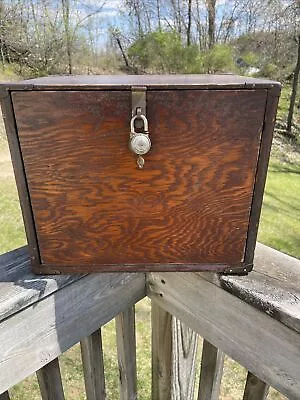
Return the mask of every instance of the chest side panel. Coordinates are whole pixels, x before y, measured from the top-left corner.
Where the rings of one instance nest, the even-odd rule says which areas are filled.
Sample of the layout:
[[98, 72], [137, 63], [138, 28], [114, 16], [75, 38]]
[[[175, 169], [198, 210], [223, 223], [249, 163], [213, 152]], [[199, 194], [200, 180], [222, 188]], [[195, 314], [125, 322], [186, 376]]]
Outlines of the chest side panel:
[[266, 91], [239, 90], [235, 91], [221, 90], [148, 91], [147, 96], [147, 113], [151, 138], [153, 145], [150, 153], [145, 156], [145, 167], [141, 171], [136, 168], [135, 158], [128, 149], [129, 127], [131, 112], [131, 91], [97, 91], [13, 92], [13, 100], [19, 137], [35, 222], [42, 263], [54, 264], [105, 264], [184, 263], [238, 263], [243, 260], [262, 125], [266, 99]]

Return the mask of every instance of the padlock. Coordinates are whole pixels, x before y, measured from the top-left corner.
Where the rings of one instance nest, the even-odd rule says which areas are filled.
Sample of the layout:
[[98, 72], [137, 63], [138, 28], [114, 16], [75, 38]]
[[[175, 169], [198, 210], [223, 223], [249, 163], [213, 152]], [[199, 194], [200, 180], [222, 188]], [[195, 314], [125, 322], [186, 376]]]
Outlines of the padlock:
[[[148, 128], [148, 122], [146, 117], [142, 114], [138, 114], [132, 117], [130, 126], [131, 128], [130, 136], [129, 145], [130, 150], [137, 155], [143, 155], [149, 152], [151, 147], [151, 142], [149, 137]], [[145, 132], [139, 133], [135, 132], [135, 130], [134, 123], [136, 119], [141, 119], [143, 122], [144, 127], [143, 131]]]

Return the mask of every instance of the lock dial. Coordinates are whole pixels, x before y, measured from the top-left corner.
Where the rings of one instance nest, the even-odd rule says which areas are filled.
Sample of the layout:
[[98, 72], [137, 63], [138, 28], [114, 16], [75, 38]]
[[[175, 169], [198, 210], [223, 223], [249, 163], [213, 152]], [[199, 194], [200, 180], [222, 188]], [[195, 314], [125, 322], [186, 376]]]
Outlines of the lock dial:
[[151, 142], [148, 134], [141, 133], [137, 133], [132, 136], [130, 141], [130, 145], [131, 151], [138, 155], [143, 155], [149, 152], [149, 151], [151, 147]]

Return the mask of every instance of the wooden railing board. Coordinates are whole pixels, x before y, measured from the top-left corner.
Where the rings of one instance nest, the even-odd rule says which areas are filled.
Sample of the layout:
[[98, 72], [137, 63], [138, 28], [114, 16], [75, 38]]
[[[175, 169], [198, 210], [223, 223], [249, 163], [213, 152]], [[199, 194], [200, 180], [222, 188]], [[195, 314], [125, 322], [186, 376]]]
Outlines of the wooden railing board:
[[248, 372], [245, 388], [244, 393], [243, 400], [264, 400], [267, 398], [269, 391], [269, 385], [262, 381], [250, 372]]
[[219, 286], [249, 304], [255, 307], [273, 317], [292, 329], [300, 333], [300, 260], [294, 258], [263, 245], [258, 244], [256, 250], [254, 271], [247, 276], [242, 277], [234, 276], [219, 276]]
[[65, 400], [59, 364], [58, 358], [56, 358], [36, 372], [40, 389], [42, 400]]
[[172, 353], [171, 390], [171, 400], [193, 400], [194, 398], [196, 371], [196, 362], [198, 343], [198, 335], [182, 322], [173, 316], [172, 321]]
[[119, 378], [120, 388], [120, 400], [137, 400], [137, 379], [136, 356], [136, 345], [135, 322], [135, 307], [132, 306], [120, 314], [115, 318], [116, 324], [117, 354], [118, 353]]
[[[181, 379], [184, 375], [176, 368], [180, 346], [176, 346], [179, 330], [172, 335], [170, 311], [183, 320], [178, 325], [191, 327], [259, 377], [249, 372], [245, 390], [244, 399], [260, 400], [265, 398], [268, 388], [266, 381], [293, 400], [297, 399], [300, 391], [300, 372], [298, 367], [299, 351], [299, 313], [300, 261], [258, 243], [256, 251], [254, 271], [246, 277], [221, 276], [209, 273], [191, 274], [158, 273], [148, 276], [149, 295], [154, 301], [153, 337], [160, 338], [153, 345], [154, 356], [159, 355], [153, 363], [157, 381], [153, 386], [153, 400], [174, 399], [174, 393], [183, 398], [174, 384], [179, 373]], [[48, 364], [65, 350], [89, 335], [110, 319], [129, 308], [145, 294], [145, 274], [105, 274], [82, 276], [37, 276], [30, 273], [29, 260], [26, 247], [0, 256], [0, 321], [2, 317], [0, 333], [0, 392], [4, 391], [30, 374]], [[3, 392], [0, 400], [9, 400], [8, 392]], [[169, 346], [168, 337], [172, 339], [175, 351]], [[193, 379], [193, 368], [189, 380]]]
[[106, 400], [106, 394], [105, 386], [104, 365], [101, 329], [99, 329], [90, 335], [82, 339], [80, 343], [81, 347], [82, 362], [84, 374], [85, 388], [87, 400]]
[[172, 316], [155, 303], [152, 303], [151, 311], [152, 327], [152, 400], [194, 400], [196, 361], [198, 339], [197, 334], [176, 318]]
[[84, 275], [48, 275], [46, 276], [36, 275], [31, 272], [29, 254], [26, 246], [19, 249], [0, 255], [0, 322], [19, 311], [41, 300], [45, 297], [72, 283], [81, 279]]
[[254, 266], [255, 271], [267, 275], [272, 278], [280, 280], [282, 284], [286, 284], [288, 288], [292, 289], [299, 290], [300, 284], [300, 277], [299, 272], [300, 264], [300, 260], [294, 257], [288, 255], [270, 247], [262, 244], [261, 243], [257, 243], [255, 251]]
[[220, 350], [204, 339], [203, 342], [201, 368], [199, 385], [198, 396], [198, 400], [218, 400], [220, 391], [222, 377], [224, 364], [224, 354]]
[[0, 336], [0, 352], [1, 356], [0, 365], [0, 392], [4, 391], [36, 371], [85, 337], [91, 334], [104, 324], [121, 312], [132, 306], [145, 295], [145, 279], [143, 273], [109, 273], [105, 274], [96, 274], [88, 275], [79, 280], [48, 296], [6, 319], [1, 323]]
[[296, 332], [234, 296], [202, 278], [198, 273], [150, 273], [148, 277], [148, 295], [161, 307], [184, 322], [196, 332], [246, 368], [287, 396], [295, 400], [300, 392], [300, 372], [299, 368], [300, 346], [300, 335]]
[[300, 333], [300, 290], [291, 290], [287, 285], [283, 286], [282, 282], [277, 279], [267, 276], [259, 272], [254, 271], [246, 277], [227, 277], [225, 276], [220, 278], [220, 286], [224, 289], [248, 304], [271, 316], [296, 332]]
[[152, 337], [152, 400], [170, 400], [171, 396], [171, 385], [172, 363], [172, 316], [156, 303], [152, 302], [151, 313]]
[[198, 273], [202, 278], [222, 288], [247, 303], [271, 316], [284, 324], [288, 327], [300, 333], [300, 260], [280, 252], [257, 242], [254, 261], [254, 270], [246, 276], [236, 276], [222, 275], [214, 273]]

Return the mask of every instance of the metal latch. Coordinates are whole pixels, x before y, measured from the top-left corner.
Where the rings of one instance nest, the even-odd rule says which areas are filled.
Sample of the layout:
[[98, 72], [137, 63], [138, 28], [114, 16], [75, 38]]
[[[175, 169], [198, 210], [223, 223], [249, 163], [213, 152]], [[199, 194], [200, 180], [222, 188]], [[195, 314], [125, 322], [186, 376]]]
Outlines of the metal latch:
[[[151, 147], [151, 141], [149, 135], [148, 125], [148, 121], [146, 117], [146, 87], [132, 87], [132, 116], [130, 124], [130, 132], [129, 147], [132, 152], [137, 155], [137, 165], [141, 170], [144, 166], [145, 161], [142, 156], [146, 154], [150, 151]], [[136, 125], [138, 122], [138, 130], [141, 132], [136, 132]]]

